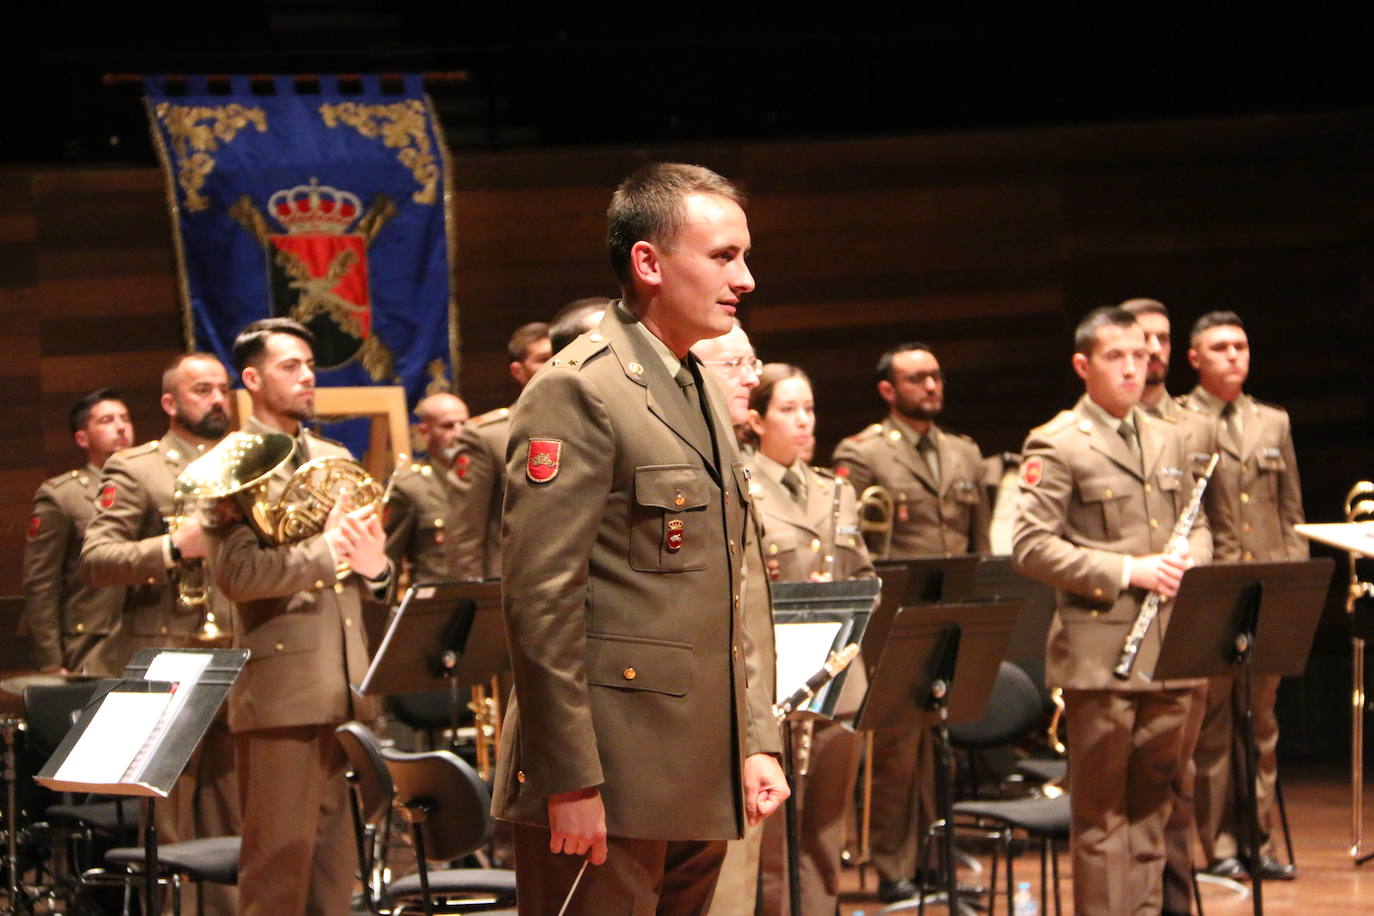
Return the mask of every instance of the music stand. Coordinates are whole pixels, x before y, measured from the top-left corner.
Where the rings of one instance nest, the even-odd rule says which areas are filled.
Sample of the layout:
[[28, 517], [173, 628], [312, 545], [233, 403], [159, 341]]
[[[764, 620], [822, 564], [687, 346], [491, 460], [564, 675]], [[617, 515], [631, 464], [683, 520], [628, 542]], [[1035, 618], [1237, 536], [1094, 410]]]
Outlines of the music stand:
[[976, 570], [973, 597], [981, 599], [1020, 599], [1022, 603], [1015, 626], [1009, 639], [1006, 660], [1013, 662], [1031, 675], [1042, 697], [1042, 701], [1048, 703], [1049, 691], [1044, 687], [1045, 657], [1047, 637], [1055, 610], [1055, 591], [1052, 587], [1015, 571], [1012, 558], [1008, 556], [982, 556]]
[[[779, 649], [775, 694], [779, 702], [823, 667], [830, 653], [862, 639], [874, 607], [879, 603], [881, 584], [875, 577], [826, 582], [788, 582], [770, 583], [775, 635]], [[848, 667], [818, 689], [810, 700], [791, 713], [784, 728], [784, 771], [790, 785], [797, 778], [791, 722], [809, 720], [833, 721], [835, 709], [849, 672]], [[799, 815], [797, 809], [797, 794], [794, 790], [785, 803], [788, 884], [791, 914], [801, 914]], [[783, 652], [801, 655], [781, 665]], [[783, 648], [792, 642], [793, 649]]]
[[[1299, 676], [1303, 673], [1334, 566], [1330, 557], [1299, 561], [1211, 565], [1189, 569], [1183, 579], [1152, 670], [1152, 679], [1159, 681], [1205, 677], [1240, 677], [1240, 719], [1243, 751], [1242, 806], [1247, 820], [1247, 860], [1252, 881], [1253, 913], [1263, 913], [1258, 807], [1255, 787], [1257, 763], [1253, 727], [1252, 680], [1255, 674]], [[1149, 640], [1142, 648], [1139, 665], [1149, 665]]]
[[[869, 689], [855, 724], [859, 729], [931, 727], [936, 749], [936, 798], [942, 830], [941, 843], [947, 899], [951, 914], [958, 911], [958, 891], [954, 852], [951, 771], [952, 763], [948, 740], [948, 725], [977, 720], [983, 715], [1019, 609], [1020, 600], [973, 600], [901, 608], [894, 620], [876, 670], [870, 673]], [[888, 913], [913, 904], [903, 903], [887, 908]]]
[[363, 680], [352, 688], [359, 694], [369, 696], [442, 690], [450, 693], [450, 721], [455, 734], [463, 711], [459, 691], [463, 687], [485, 684], [510, 668], [502, 613], [500, 581], [420, 582], [409, 588], [390, 622]]
[[[145, 868], [145, 896], [150, 914], [161, 911], [157, 886], [157, 833], [154, 814], [156, 798], [166, 799], [207, 731], [249, 655], [248, 650], [228, 649], [150, 648], [137, 650], [119, 678], [103, 680], [69, 732], [34, 779], [52, 791], [74, 791], [143, 797]], [[129, 735], [140, 740], [140, 748], [120, 774], [94, 778], [82, 777], [63, 767], [71, 757], [98, 760], [106, 750], [101, 730], [112, 727], [126, 731], [133, 728], [112, 702], [132, 694], [157, 694], [170, 696], [156, 722]], [[192, 683], [144, 679], [149, 672], [166, 671], [165, 664], [181, 656], [208, 656]]]

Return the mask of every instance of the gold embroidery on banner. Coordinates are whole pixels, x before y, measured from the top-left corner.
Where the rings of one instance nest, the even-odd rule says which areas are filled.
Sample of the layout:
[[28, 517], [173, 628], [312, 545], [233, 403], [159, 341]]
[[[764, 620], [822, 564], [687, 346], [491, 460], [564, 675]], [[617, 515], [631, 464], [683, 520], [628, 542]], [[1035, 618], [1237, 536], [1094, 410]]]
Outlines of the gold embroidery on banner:
[[321, 105], [319, 111], [327, 127], [333, 128], [342, 124], [352, 127], [364, 137], [375, 139], [380, 137], [388, 148], [399, 148], [397, 159], [408, 168], [421, 188], [412, 194], [412, 199], [419, 204], [433, 204], [437, 196], [436, 190], [440, 171], [433, 154], [427, 128], [426, 108], [420, 100], [411, 99], [391, 104], [363, 105], [353, 102]]
[[218, 149], [221, 143], [230, 143], [240, 131], [252, 125], [261, 133], [268, 129], [264, 109], [234, 104], [213, 107], [176, 105], [161, 101], [155, 108], [155, 113], [165, 126], [171, 139], [176, 161], [176, 181], [185, 194], [186, 209], [194, 212], [206, 209], [210, 200], [200, 193], [207, 177], [217, 164], [210, 153]]
[[376, 334], [372, 334], [364, 340], [358, 354], [364, 368], [375, 381], [389, 380], [398, 381], [395, 372], [395, 360], [394, 356], [385, 344]]
[[440, 359], [434, 359], [426, 366], [426, 371], [429, 377], [425, 390], [425, 397], [438, 393], [451, 393], [452, 388], [446, 376], [444, 361]]

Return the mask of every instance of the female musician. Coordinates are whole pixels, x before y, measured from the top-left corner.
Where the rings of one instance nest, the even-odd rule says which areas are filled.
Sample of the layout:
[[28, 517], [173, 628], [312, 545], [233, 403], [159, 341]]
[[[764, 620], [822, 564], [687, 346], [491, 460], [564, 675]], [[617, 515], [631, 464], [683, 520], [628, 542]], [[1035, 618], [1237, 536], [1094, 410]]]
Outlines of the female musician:
[[[749, 425], [758, 443], [751, 462], [751, 495], [763, 527], [762, 546], [768, 574], [775, 581], [826, 581], [875, 575], [859, 529], [855, 494], [846, 480], [806, 463], [814, 447], [815, 411], [810, 381], [799, 368], [785, 364], [769, 364], [761, 371], [759, 384], [750, 395]], [[799, 816], [802, 913], [836, 913], [841, 848], [844, 842], [846, 812], [853, 797], [861, 748], [859, 737], [845, 725], [835, 722], [790, 722], [796, 757], [794, 769], [804, 774], [793, 781]], [[766, 913], [787, 913], [785, 837], [782, 817], [765, 822], [762, 879]]]

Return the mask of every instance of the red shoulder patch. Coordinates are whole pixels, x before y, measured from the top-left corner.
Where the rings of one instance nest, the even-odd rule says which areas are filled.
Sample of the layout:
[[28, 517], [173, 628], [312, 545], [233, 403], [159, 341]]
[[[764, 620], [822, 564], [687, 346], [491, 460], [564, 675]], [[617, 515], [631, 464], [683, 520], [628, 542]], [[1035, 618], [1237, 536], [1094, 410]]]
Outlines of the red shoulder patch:
[[841, 465], [834, 468], [834, 473], [839, 477], [848, 479], [851, 470], [846, 465]]
[[31, 539], [35, 538], [39, 533], [41, 529], [41, 518], [35, 513], [31, 518], [28, 528], [28, 538]]
[[469, 470], [470, 462], [470, 456], [465, 453], [460, 453], [453, 459], [453, 468], [454, 472], [459, 479], [464, 479]]
[[115, 484], [105, 484], [100, 490], [96, 500], [97, 504], [101, 509], [108, 510], [115, 504], [117, 492]]
[[1034, 487], [1043, 479], [1043, 460], [1039, 457], [1030, 457], [1023, 462], [1020, 469], [1020, 480], [1023, 485]]
[[527, 457], [527, 476], [533, 483], [545, 483], [551, 481], [558, 474], [561, 455], [562, 440], [530, 438]]

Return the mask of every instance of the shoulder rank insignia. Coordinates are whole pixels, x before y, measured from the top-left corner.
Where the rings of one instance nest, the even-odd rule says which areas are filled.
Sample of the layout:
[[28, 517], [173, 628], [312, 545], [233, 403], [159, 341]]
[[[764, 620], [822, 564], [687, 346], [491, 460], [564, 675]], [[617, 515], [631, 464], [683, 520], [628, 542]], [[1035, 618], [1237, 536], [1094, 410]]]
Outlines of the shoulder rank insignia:
[[561, 452], [562, 440], [530, 438], [529, 441], [527, 459], [527, 476], [533, 483], [547, 483], [558, 475]]

